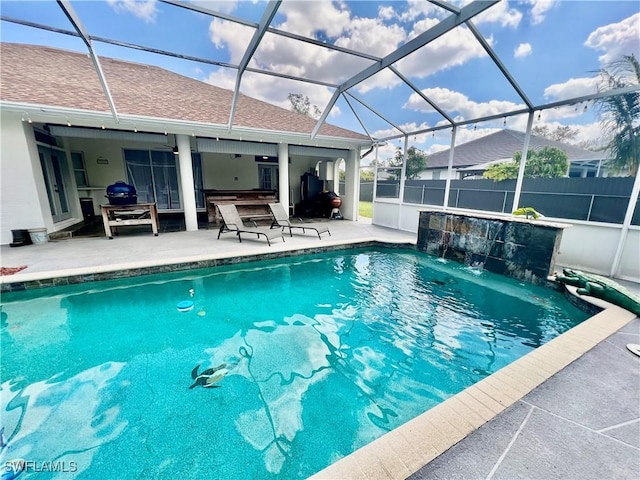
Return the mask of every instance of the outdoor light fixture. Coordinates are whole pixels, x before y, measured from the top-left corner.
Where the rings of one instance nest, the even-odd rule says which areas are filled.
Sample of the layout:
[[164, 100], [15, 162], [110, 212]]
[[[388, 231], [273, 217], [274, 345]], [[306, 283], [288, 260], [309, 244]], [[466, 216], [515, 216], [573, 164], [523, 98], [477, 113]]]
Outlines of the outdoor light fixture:
[[174, 136], [174, 146], [172, 150], [172, 151], [174, 155], [178, 155], [179, 154], [179, 150], [177, 146], [177, 142]]

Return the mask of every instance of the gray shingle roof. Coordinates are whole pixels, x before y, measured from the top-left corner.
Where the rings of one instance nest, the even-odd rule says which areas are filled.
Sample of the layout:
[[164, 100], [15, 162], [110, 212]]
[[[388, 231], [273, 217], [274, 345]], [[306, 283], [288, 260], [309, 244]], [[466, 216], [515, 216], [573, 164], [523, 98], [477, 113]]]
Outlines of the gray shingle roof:
[[[47, 47], [22, 44], [0, 43], [0, 56], [2, 67], [0, 71], [0, 100], [104, 112], [110, 112], [108, 103], [89, 55], [75, 52]], [[100, 62], [118, 113], [226, 125], [229, 119], [233, 92], [153, 66], [100, 57]], [[256, 99], [240, 94], [234, 119], [234, 126], [295, 133], [311, 133], [316, 123], [314, 119]], [[325, 123], [318, 134], [329, 136], [360, 140], [369, 140], [365, 135]]]
[[[491, 134], [468, 142], [455, 147], [453, 167], [466, 167], [485, 163], [507, 158], [512, 158], [515, 153], [523, 149], [525, 133], [508, 129], [504, 129]], [[529, 149], [539, 150], [547, 146], [559, 148], [566, 153], [570, 162], [581, 160], [597, 160], [605, 158], [604, 153], [585, 150], [577, 147], [538, 136], [531, 135]], [[443, 168], [448, 166], [450, 148], [428, 156], [427, 169]]]

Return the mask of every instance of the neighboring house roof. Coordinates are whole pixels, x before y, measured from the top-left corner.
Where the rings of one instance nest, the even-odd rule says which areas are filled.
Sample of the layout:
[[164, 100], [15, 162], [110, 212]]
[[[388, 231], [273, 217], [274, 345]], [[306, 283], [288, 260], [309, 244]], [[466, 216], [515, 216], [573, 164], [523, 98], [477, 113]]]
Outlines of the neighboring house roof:
[[[499, 159], [512, 158], [515, 153], [523, 150], [525, 133], [508, 129], [504, 129], [494, 133], [457, 146], [454, 151], [453, 167], [469, 167], [492, 162]], [[530, 138], [529, 149], [538, 150], [547, 146], [558, 148], [566, 152], [569, 162], [598, 160], [606, 158], [602, 152], [595, 152], [586, 150], [564, 143], [531, 134]], [[427, 156], [427, 169], [439, 169], [448, 167], [450, 148]]]
[[[92, 61], [88, 54], [34, 45], [0, 43], [0, 55], [2, 66], [0, 73], [0, 100], [104, 112], [110, 112], [110, 108]], [[100, 63], [118, 113], [123, 114], [226, 125], [229, 121], [233, 92], [153, 66], [100, 57]], [[310, 134], [315, 126], [316, 120], [274, 105], [240, 94], [238, 99], [234, 120], [234, 126], [274, 131]], [[324, 123], [318, 133], [322, 135], [365, 141], [370, 139], [359, 133]]]

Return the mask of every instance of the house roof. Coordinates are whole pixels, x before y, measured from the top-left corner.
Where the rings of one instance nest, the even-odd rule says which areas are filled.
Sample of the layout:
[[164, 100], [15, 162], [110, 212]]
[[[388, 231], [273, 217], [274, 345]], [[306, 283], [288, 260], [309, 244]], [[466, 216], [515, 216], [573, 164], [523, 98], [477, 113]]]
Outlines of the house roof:
[[[468, 167], [493, 162], [500, 159], [512, 158], [515, 153], [523, 149], [525, 133], [508, 129], [503, 129], [491, 134], [457, 146], [454, 151], [453, 167]], [[604, 158], [602, 152], [595, 152], [582, 149], [575, 146], [531, 134], [529, 149], [538, 150], [548, 146], [560, 149], [566, 153], [570, 162], [596, 160]], [[428, 156], [427, 169], [440, 169], [448, 166], [450, 148]]]
[[[111, 113], [110, 107], [97, 73], [89, 55], [47, 47], [23, 44], [0, 43], [2, 66], [0, 73], [0, 101], [6, 101]], [[198, 122], [225, 126], [229, 121], [233, 95], [232, 91], [174, 73], [158, 67], [109, 58], [101, 56], [100, 63], [118, 113], [152, 118]], [[310, 134], [316, 124], [316, 120], [283, 108], [240, 94], [234, 118], [234, 126], [271, 131]], [[318, 135], [368, 142], [368, 137], [356, 132], [324, 123]]]

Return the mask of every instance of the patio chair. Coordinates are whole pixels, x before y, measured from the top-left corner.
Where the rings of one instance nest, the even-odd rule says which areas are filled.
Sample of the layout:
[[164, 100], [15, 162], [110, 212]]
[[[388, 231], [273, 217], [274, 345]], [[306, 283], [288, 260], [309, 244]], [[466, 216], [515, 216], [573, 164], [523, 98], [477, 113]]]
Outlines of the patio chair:
[[239, 214], [235, 205], [231, 204], [227, 205], [217, 205], [218, 210], [222, 218], [222, 222], [218, 234], [218, 240], [221, 233], [236, 232], [237, 235], [240, 242], [242, 242], [241, 234], [245, 233], [254, 234], [259, 238], [261, 235], [265, 237], [270, 247], [270, 241], [279, 237], [284, 241], [284, 235], [280, 232], [265, 228], [258, 228], [254, 221], [255, 227], [246, 227], [243, 222]]
[[314, 230], [321, 240], [321, 233], [327, 233], [331, 236], [328, 226], [324, 223], [303, 223], [302, 218], [296, 218], [300, 223], [292, 223], [287, 212], [281, 203], [269, 203], [269, 206], [274, 217], [271, 228], [278, 227], [283, 231], [287, 228], [289, 229], [290, 236], [292, 236], [292, 228], [302, 229], [302, 234], [306, 233], [306, 230]]

